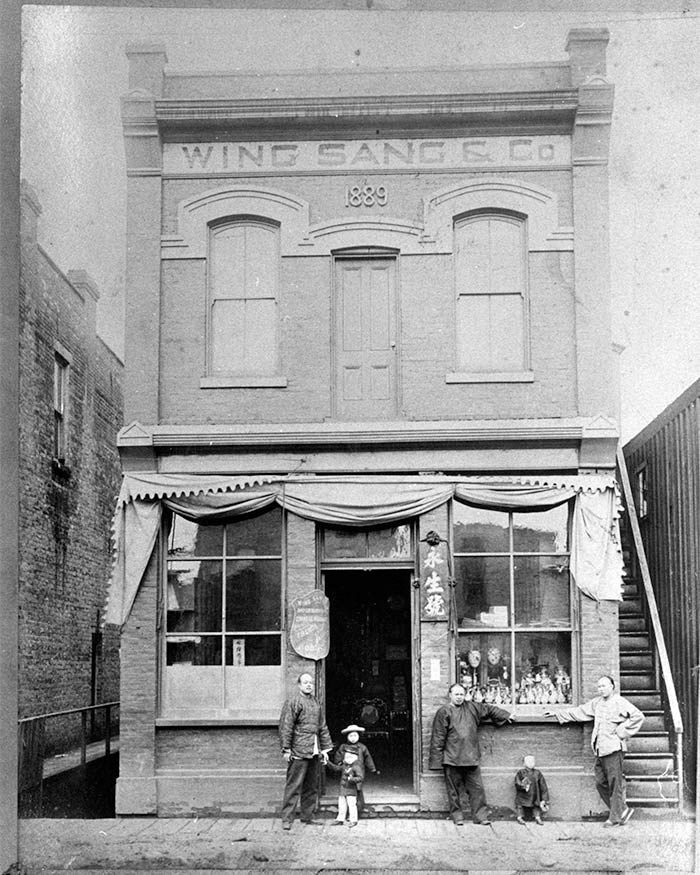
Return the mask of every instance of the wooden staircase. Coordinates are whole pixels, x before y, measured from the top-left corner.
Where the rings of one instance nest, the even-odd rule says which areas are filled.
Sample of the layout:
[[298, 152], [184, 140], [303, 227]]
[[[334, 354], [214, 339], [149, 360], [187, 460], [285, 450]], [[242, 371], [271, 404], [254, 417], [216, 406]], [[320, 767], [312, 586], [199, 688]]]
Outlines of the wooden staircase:
[[[669, 730], [660, 687], [660, 677], [644, 604], [643, 589], [635, 577], [625, 576], [623, 587], [623, 600], [620, 606], [619, 623], [620, 693], [645, 713], [645, 721], [639, 733], [628, 741], [628, 750], [625, 760], [625, 772], [627, 779], [627, 796], [630, 807], [653, 809], [681, 809], [681, 792], [673, 734]], [[626, 539], [623, 531], [623, 545]]]

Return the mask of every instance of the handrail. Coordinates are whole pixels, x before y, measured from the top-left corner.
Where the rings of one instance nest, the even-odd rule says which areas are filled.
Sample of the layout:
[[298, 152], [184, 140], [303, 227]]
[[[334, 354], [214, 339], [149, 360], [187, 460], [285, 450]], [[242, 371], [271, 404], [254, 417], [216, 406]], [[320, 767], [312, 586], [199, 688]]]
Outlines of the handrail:
[[105, 708], [112, 708], [119, 705], [121, 702], [117, 701], [108, 702], [60, 711], [37, 715], [19, 719], [18, 723], [28, 722], [34, 720], [64, 716], [72, 714], [93, 711]]
[[120, 701], [114, 701], [42, 714], [18, 719], [18, 759], [20, 795], [24, 789], [39, 788], [39, 808], [42, 809], [45, 766], [45, 726], [48, 719], [80, 714], [80, 740], [79, 745], [80, 765], [85, 766], [87, 762], [88, 734], [88, 715], [90, 715], [92, 728], [90, 732], [94, 731], [94, 715], [99, 710], [105, 711], [104, 738], [100, 740], [104, 745], [104, 757], [110, 757], [112, 750], [112, 712], [120, 707]]
[[617, 454], [617, 463], [628, 513], [629, 521], [645, 594], [649, 616], [652, 626], [655, 642], [671, 715], [674, 731], [677, 737], [677, 765], [679, 789], [679, 805], [683, 805], [682, 739], [683, 723], [660, 618], [653, 588], [635, 505], [631, 484], [622, 449], [618, 445]]

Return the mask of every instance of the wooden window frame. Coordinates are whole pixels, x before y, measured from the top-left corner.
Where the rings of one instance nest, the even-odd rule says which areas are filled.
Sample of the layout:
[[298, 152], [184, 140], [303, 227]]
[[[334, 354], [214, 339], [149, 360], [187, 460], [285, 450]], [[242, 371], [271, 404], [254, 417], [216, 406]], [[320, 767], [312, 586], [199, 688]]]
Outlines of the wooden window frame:
[[68, 394], [70, 361], [60, 352], [55, 349], [53, 363], [53, 461], [60, 466], [66, 465], [68, 439], [67, 434]]
[[645, 463], [636, 469], [635, 474], [635, 499], [637, 515], [640, 520], [646, 519], [649, 514], [649, 470], [647, 464]]
[[[563, 551], [532, 552], [514, 549], [513, 527], [513, 515], [525, 511], [525, 508], [513, 510], [490, 509], [507, 517], [508, 525], [509, 548], [507, 552], [491, 551], [454, 551], [455, 504], [463, 504], [453, 501], [450, 506], [450, 540], [455, 567], [459, 557], [503, 557], [509, 559], [509, 609], [508, 624], [501, 626], [462, 626], [458, 616], [455, 626], [455, 678], [460, 681], [459, 654], [460, 636], [498, 634], [508, 638], [510, 650], [510, 689], [514, 700], [502, 706], [525, 716], [541, 717], [542, 704], [523, 704], [516, 701], [515, 672], [516, 636], [536, 633], [543, 634], [564, 634], [569, 636], [571, 659], [569, 674], [571, 686], [571, 701], [565, 705], [570, 707], [580, 701], [580, 622], [576, 589], [570, 573], [571, 547], [572, 507], [569, 501], [567, 528], [567, 549]], [[514, 569], [516, 557], [553, 556], [567, 557], [569, 565], [569, 621], [567, 625], [549, 626], [518, 626], [514, 621], [515, 590]]]
[[[531, 368], [531, 358], [529, 282], [528, 259], [529, 254], [528, 241], [527, 216], [513, 211], [494, 209], [480, 209], [467, 212], [453, 218], [453, 273], [455, 317], [455, 334], [454, 338], [455, 364], [453, 372], [446, 377], [446, 383], [525, 383], [534, 381], [534, 375]], [[495, 292], [487, 296], [464, 289], [458, 271], [458, 253], [460, 245], [460, 231], [469, 224], [490, 220], [503, 221], [519, 228], [522, 285], [518, 292], [506, 297], [519, 297], [521, 304], [523, 358], [520, 367], [515, 369], [498, 368], [497, 363], [493, 367], [476, 370], [467, 367], [467, 363], [459, 360], [459, 320], [457, 312], [460, 299], [478, 295], [491, 298], [498, 296]]]
[[[206, 373], [200, 380], [200, 388], [214, 389], [221, 388], [245, 388], [286, 387], [287, 381], [280, 373], [280, 333], [279, 316], [281, 251], [280, 246], [281, 226], [279, 222], [261, 215], [241, 214], [228, 216], [209, 223], [207, 237], [207, 270], [206, 287], [207, 291], [206, 324]], [[275, 263], [272, 267], [274, 278], [274, 294], [270, 297], [273, 302], [274, 312], [274, 365], [269, 371], [261, 372], [253, 368], [227, 371], [213, 369], [213, 339], [214, 331], [213, 308], [217, 298], [212, 276], [212, 254], [213, 237], [217, 233], [234, 226], [255, 227], [265, 229], [275, 236]], [[228, 298], [234, 300], [253, 300], [244, 293]]]
[[[235, 523], [235, 519], [215, 524], [223, 527], [221, 554], [186, 556], [187, 560], [199, 561], [214, 560], [222, 562], [221, 629], [210, 633], [168, 631], [168, 559], [177, 561], [177, 557], [168, 555], [169, 531], [164, 523], [161, 534], [162, 554], [161, 595], [159, 600], [158, 623], [159, 649], [159, 703], [157, 725], [162, 726], [193, 725], [276, 725], [283, 698], [286, 656], [285, 600], [286, 556], [286, 513], [281, 511], [280, 549], [278, 554], [227, 554], [227, 526]], [[226, 562], [279, 560], [280, 566], [280, 621], [278, 629], [236, 631], [226, 629]], [[248, 638], [257, 636], [275, 636], [279, 637], [280, 663], [262, 667], [278, 682], [279, 701], [274, 701], [274, 715], [262, 716], [253, 705], [247, 705], [247, 714], [234, 713], [226, 709], [226, 670], [237, 666], [227, 666], [225, 653], [227, 642], [236, 638]], [[168, 708], [166, 701], [167, 674], [167, 649], [168, 641], [188, 636], [221, 638], [221, 664], [204, 667], [220, 673], [220, 707], [192, 708]], [[173, 514], [174, 520], [179, 515]]]

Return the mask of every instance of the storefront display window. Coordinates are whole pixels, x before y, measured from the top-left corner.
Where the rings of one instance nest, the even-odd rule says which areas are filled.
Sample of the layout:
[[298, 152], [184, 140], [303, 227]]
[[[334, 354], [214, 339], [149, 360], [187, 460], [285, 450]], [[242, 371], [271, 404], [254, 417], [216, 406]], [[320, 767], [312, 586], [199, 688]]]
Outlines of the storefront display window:
[[515, 513], [480, 509], [454, 502], [453, 507], [453, 525], [455, 600], [458, 622], [458, 677], [467, 688], [470, 699], [497, 704], [551, 704], [572, 702], [571, 682], [573, 617], [569, 559], [569, 507], [567, 503], [549, 510], [530, 513]]
[[[276, 507], [266, 512], [225, 525], [199, 525], [174, 514], [168, 541], [162, 713], [163, 717], [240, 719], [250, 721], [277, 718], [282, 685], [281, 666], [282, 594], [282, 510]], [[259, 692], [263, 687], [270, 699], [261, 702]]]

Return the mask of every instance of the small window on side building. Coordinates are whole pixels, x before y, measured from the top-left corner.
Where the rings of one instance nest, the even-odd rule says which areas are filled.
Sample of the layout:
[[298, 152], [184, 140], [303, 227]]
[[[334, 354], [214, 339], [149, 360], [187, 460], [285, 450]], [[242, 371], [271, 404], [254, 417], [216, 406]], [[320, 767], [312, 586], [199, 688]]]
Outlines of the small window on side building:
[[646, 465], [636, 471], [636, 502], [638, 517], [642, 520], [648, 516], [648, 470]]
[[63, 464], [66, 458], [67, 436], [67, 424], [66, 420], [68, 389], [68, 363], [58, 352], [54, 356], [53, 403], [54, 416], [53, 421], [53, 458]]

